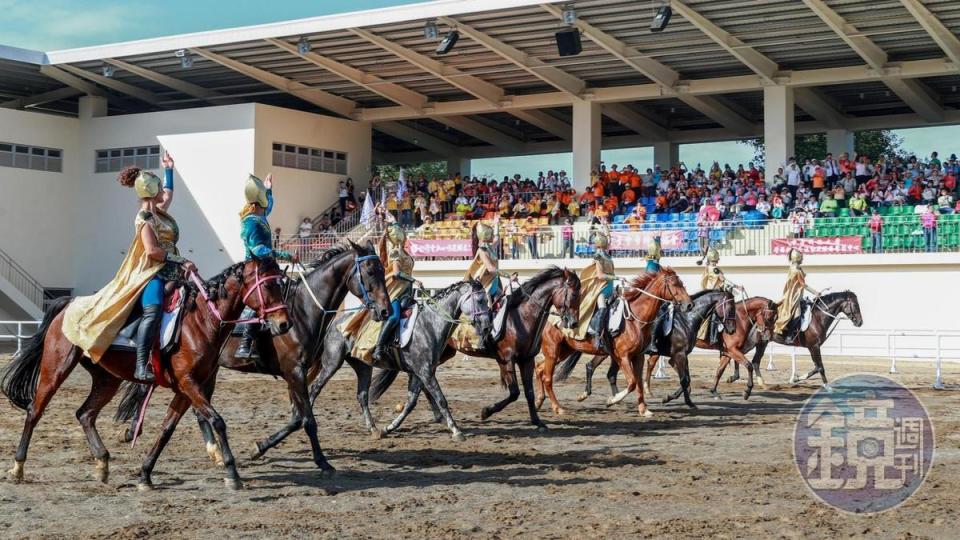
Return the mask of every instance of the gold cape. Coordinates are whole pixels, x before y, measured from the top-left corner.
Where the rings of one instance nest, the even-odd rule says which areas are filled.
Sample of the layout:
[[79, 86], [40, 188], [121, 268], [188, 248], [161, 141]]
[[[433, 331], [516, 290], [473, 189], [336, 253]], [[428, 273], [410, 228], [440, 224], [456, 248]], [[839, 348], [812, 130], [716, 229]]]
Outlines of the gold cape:
[[136, 233], [123, 262], [113, 279], [93, 295], [75, 298], [65, 309], [62, 328], [64, 335], [96, 363], [100, 360], [128, 319], [148, 282], [163, 268], [165, 263], [153, 260], [148, 257], [141, 238], [141, 229], [148, 223], [138, 218], [136, 226]]
[[[704, 269], [704, 271], [701, 282], [701, 288], [705, 290], [723, 289], [722, 285], [724, 282], [724, 276], [721, 270], [714, 265], [708, 264]], [[706, 341], [708, 337], [708, 332], [710, 321], [712, 317], [708, 314], [701, 325], [696, 338]]]
[[806, 287], [805, 280], [805, 272], [798, 266], [791, 265], [783, 292], [783, 297], [778, 307], [777, 317], [774, 328], [775, 333], [782, 334], [794, 316], [801, 299], [803, 291]]
[[[581, 284], [581, 299], [579, 317], [576, 327], [572, 329], [561, 328], [562, 333], [573, 339], [580, 340], [585, 339], [589, 332], [590, 321], [596, 309], [598, 300], [604, 288], [607, 284], [606, 280], [597, 277], [597, 266], [602, 262], [596, 259], [593, 264], [587, 265], [581, 272], [579, 277]], [[612, 274], [614, 269], [610, 268], [606, 273]], [[560, 322], [555, 316], [555, 322]]]

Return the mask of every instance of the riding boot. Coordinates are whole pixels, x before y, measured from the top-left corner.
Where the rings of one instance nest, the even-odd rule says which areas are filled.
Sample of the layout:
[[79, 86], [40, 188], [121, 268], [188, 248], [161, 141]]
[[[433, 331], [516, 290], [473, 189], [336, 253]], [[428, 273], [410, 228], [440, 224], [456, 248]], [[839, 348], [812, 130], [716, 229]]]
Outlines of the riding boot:
[[260, 324], [255, 322], [244, 324], [239, 346], [236, 351], [235, 356], [237, 358], [252, 358], [258, 355], [257, 354], [253, 347], [256, 340], [256, 337], [260, 330]]
[[603, 350], [607, 355], [611, 355], [612, 351], [611, 340], [608, 335], [608, 328], [610, 308], [606, 306], [602, 308], [598, 307], [591, 322], [591, 326], [594, 331], [595, 340], [594, 345], [597, 349]]
[[151, 371], [149, 364], [153, 348], [156, 342], [161, 320], [162, 309], [160, 305], [151, 305], [143, 308], [143, 314], [137, 331], [136, 348], [136, 366], [134, 374], [134, 378], [143, 383], [155, 383], [155, 377]]
[[388, 351], [394, 338], [394, 334], [399, 325], [399, 319], [390, 318], [383, 322], [376, 346], [373, 355], [374, 360], [382, 364], [391, 363], [391, 358]]

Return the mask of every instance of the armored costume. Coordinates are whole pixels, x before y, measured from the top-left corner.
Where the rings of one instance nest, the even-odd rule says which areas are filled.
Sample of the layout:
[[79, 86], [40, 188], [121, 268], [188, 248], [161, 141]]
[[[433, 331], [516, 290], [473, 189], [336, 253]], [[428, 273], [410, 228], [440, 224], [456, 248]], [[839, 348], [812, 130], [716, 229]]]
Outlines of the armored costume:
[[658, 235], [649, 241], [646, 258], [647, 259], [646, 272], [651, 273], [656, 273], [660, 271], [661, 267], [659, 262], [661, 257], [661, 240]]
[[406, 235], [402, 227], [395, 223], [387, 229], [386, 236], [392, 247], [388, 256], [388, 268], [393, 268], [396, 264], [396, 270], [390, 273], [386, 281], [387, 291], [391, 301], [391, 315], [382, 325], [376, 347], [373, 354], [375, 359], [379, 362], [385, 362], [389, 360], [386, 352], [389, 345], [392, 341], [399, 326], [403, 310], [413, 304], [413, 284], [415, 280], [412, 276], [414, 265], [414, 258], [405, 250]]
[[[705, 268], [701, 282], [701, 288], [704, 290], [721, 290], [729, 292], [733, 292], [737, 287], [726, 279], [722, 271], [718, 266], [719, 260], [719, 254], [716, 249], [710, 248], [707, 252], [706, 258], [707, 264]], [[698, 334], [697, 339], [713, 341], [714, 336], [710, 330], [711, 324], [716, 325], [715, 317], [712, 315], [705, 319], [700, 328]]]
[[465, 280], [472, 279], [479, 281], [488, 292], [491, 299], [496, 299], [501, 289], [500, 277], [499, 270], [492, 272], [488, 269], [481, 257], [481, 252], [485, 252], [494, 265], [499, 269], [499, 262], [495, 251], [492, 247], [494, 232], [492, 227], [484, 223], [478, 223], [475, 227], [477, 238], [479, 245], [475, 256], [464, 277]]
[[803, 260], [803, 255], [800, 251], [793, 249], [789, 254], [790, 266], [781, 301], [778, 307], [777, 318], [774, 327], [774, 333], [783, 336], [789, 324], [797, 314], [798, 308], [801, 302], [803, 291], [806, 290], [816, 295], [820, 292], [808, 286], [805, 281], [805, 273], [801, 267]]

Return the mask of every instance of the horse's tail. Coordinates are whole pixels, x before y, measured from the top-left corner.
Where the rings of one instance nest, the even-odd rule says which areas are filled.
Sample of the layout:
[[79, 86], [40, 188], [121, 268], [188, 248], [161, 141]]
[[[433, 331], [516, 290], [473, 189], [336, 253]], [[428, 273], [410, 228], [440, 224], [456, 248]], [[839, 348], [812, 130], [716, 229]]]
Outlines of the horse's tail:
[[51, 302], [36, 333], [27, 340], [25, 345], [3, 372], [0, 388], [14, 406], [22, 410], [27, 410], [32, 403], [36, 394], [36, 387], [39, 376], [45, 341], [46, 334], [52, 322], [59, 313], [63, 311], [72, 298], [68, 297], [62, 297]]
[[570, 375], [582, 356], [582, 353], [578, 351], [574, 351], [564, 359], [555, 372], [554, 377], [554, 381], [559, 382], [565, 381]]
[[395, 380], [399, 372], [395, 370], [379, 370], [379, 372], [373, 377], [370, 390], [369, 399], [372, 402], [377, 401], [389, 388]]
[[115, 422], [126, 422], [131, 420], [139, 411], [143, 402], [147, 395], [149, 387], [147, 385], [133, 382], [124, 382], [122, 387], [124, 392], [114, 416]]

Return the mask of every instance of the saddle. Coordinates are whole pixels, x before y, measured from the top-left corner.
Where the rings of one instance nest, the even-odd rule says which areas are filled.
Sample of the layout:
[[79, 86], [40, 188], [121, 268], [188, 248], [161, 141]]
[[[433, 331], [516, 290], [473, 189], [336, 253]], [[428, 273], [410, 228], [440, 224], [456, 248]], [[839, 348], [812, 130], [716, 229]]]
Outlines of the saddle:
[[625, 324], [626, 314], [626, 302], [622, 297], [618, 297], [611, 308], [608, 323], [607, 331], [612, 338], [619, 336], [622, 332]]
[[784, 332], [784, 336], [791, 336], [794, 338], [801, 333], [807, 330], [812, 320], [813, 308], [813, 302], [806, 299], [801, 299], [797, 315], [789, 322]]
[[[182, 321], [183, 305], [187, 296], [185, 287], [174, 288], [171, 293], [165, 295], [159, 335], [159, 352], [164, 355], [171, 353], [179, 342]], [[129, 352], [136, 352], [136, 337], [143, 313], [138, 305], [111, 344], [110, 349]]]
[[[373, 356], [383, 323], [368, 319], [360, 330], [354, 343], [351, 355], [364, 362], [372, 365], [374, 361]], [[420, 306], [415, 303], [402, 309], [400, 324], [394, 335], [393, 346], [402, 350], [407, 348], [411, 342], [417, 319], [420, 313]]]

